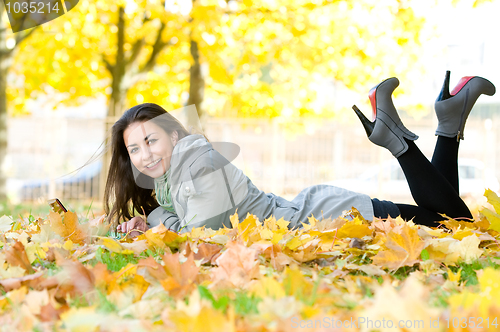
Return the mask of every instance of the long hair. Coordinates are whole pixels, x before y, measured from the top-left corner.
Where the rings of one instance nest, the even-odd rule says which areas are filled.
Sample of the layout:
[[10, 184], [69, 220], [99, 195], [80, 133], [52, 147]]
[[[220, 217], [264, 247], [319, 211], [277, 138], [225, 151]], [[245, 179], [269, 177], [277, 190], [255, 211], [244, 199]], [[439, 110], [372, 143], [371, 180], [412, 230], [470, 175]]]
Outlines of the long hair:
[[[179, 121], [160, 106], [152, 103], [144, 103], [128, 109], [112, 127], [111, 134], [111, 158], [108, 175], [106, 182], [104, 194], [104, 208], [108, 221], [116, 221], [115, 225], [121, 220], [129, 219], [133, 218], [134, 210], [142, 214], [143, 210], [148, 215], [159, 206], [152, 189], [147, 189], [137, 185], [133, 172], [133, 165], [126, 148], [123, 136], [124, 132], [130, 124], [155, 119], [155, 123], [165, 130], [166, 133], [170, 135], [173, 131], [177, 131], [179, 140], [190, 134]], [[142, 174], [152, 186], [154, 179]], [[130, 202], [132, 209], [130, 210]]]

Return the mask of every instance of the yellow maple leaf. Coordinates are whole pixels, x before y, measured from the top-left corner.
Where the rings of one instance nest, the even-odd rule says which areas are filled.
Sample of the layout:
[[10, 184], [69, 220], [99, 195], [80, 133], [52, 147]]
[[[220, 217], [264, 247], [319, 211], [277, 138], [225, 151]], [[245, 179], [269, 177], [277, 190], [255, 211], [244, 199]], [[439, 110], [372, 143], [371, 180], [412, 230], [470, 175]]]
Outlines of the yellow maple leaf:
[[474, 260], [479, 258], [485, 250], [479, 248], [480, 241], [478, 237], [474, 234], [469, 236], [465, 237], [458, 243], [452, 245], [450, 249], [454, 252], [458, 252], [460, 256], [466, 263], [470, 264]]
[[239, 218], [237, 212], [238, 209], [237, 208], [234, 214], [230, 216], [230, 221], [233, 229], [237, 229], [239, 224]]
[[440, 261], [447, 265], [453, 264], [457, 263], [460, 259], [467, 263], [470, 263], [481, 256], [484, 250], [479, 248], [480, 240], [475, 234], [473, 234], [463, 238], [463, 239], [459, 241], [450, 237], [446, 238], [432, 239], [428, 241], [429, 246], [427, 248], [430, 258], [436, 261]]
[[454, 233], [452, 237], [458, 240], [462, 240], [464, 238], [473, 234], [474, 234], [471, 229], [467, 228], [466, 229], [462, 229], [458, 230]]
[[46, 252], [48, 251], [48, 247], [47, 249], [43, 247], [38, 243], [32, 242], [31, 242], [25, 246], [25, 250], [29, 260], [31, 264], [32, 263], [39, 257], [41, 259], [45, 259], [46, 257]]
[[373, 327], [366, 324], [366, 320], [373, 321], [381, 320], [392, 321], [394, 326], [399, 322], [403, 322], [409, 320], [413, 322], [419, 322], [408, 329], [404, 328], [402, 324], [400, 328], [390, 328], [386, 325], [376, 329], [379, 331], [413, 331], [417, 332], [438, 331], [427, 324], [430, 320], [435, 321], [440, 315], [442, 309], [433, 308], [428, 305], [429, 293], [429, 289], [414, 275], [410, 275], [404, 282], [399, 292], [390, 282], [385, 282], [379, 287], [375, 291], [373, 298], [368, 300], [364, 308], [358, 314], [358, 319], [364, 318], [365, 324], [361, 325], [360, 332], [368, 332], [373, 330]]
[[[253, 233], [255, 232], [255, 235], [258, 231], [258, 227], [262, 225], [261, 224], [257, 217], [248, 213], [246, 219], [239, 223], [237, 228], [240, 235], [244, 241], [248, 241], [252, 234]], [[255, 239], [253, 240], [257, 240], [259, 239]]]
[[496, 213], [487, 208], [483, 208], [483, 209], [479, 211], [485, 216], [488, 221], [489, 221], [490, 225], [488, 229], [491, 229], [495, 231], [500, 232], [500, 216]]
[[449, 267], [447, 267], [447, 271], [448, 279], [449, 280], [454, 283], [454, 284], [458, 286], [459, 280], [460, 282], [462, 268], [461, 268], [456, 272], [458, 273], [453, 273]]
[[283, 280], [283, 286], [285, 290], [286, 294], [294, 296], [298, 299], [304, 298], [308, 298], [312, 294], [313, 290], [313, 285], [310, 281], [306, 280], [304, 276], [297, 265], [294, 264], [289, 267], [285, 268]]
[[230, 332], [235, 331], [234, 312], [230, 309], [227, 314], [215, 309], [208, 303], [206, 299], [201, 299], [198, 291], [193, 291], [189, 297], [188, 304], [181, 300], [177, 300], [177, 310], [168, 313], [168, 319], [174, 323], [177, 331], [194, 332], [212, 332], [225, 331]]
[[417, 233], [417, 230], [403, 224], [400, 233], [395, 232], [391, 230], [387, 235], [387, 239], [384, 245], [387, 249], [379, 251], [377, 255], [373, 257], [373, 264], [386, 267], [392, 270], [397, 269], [402, 266], [412, 266], [417, 262], [422, 250], [426, 246], [425, 242], [421, 240]]
[[135, 241], [140, 240], [146, 240], [151, 249], [155, 250], [158, 249], [166, 249], [167, 246], [172, 247], [177, 246], [180, 241], [187, 239], [187, 235], [180, 236], [178, 233], [168, 230], [163, 224], [159, 224], [159, 225], [147, 230], [144, 234], [142, 234], [135, 239]]
[[362, 219], [356, 217], [355, 219], [346, 223], [338, 230], [337, 235], [338, 238], [361, 238], [367, 235], [372, 235], [373, 231], [368, 225], [363, 223]]
[[134, 251], [127, 249], [126, 249], [118, 242], [111, 238], [107, 237], [100, 237], [100, 244], [102, 245], [110, 251], [113, 252], [123, 254], [132, 254], [135, 252]]
[[272, 214], [271, 216], [263, 221], [264, 227], [272, 231], [278, 230], [277, 229], [277, 225], [275, 217]]
[[500, 199], [497, 194], [489, 189], [486, 189], [484, 195], [487, 199], [488, 203], [490, 203], [494, 208], [495, 212], [491, 211], [490, 209], [486, 208], [481, 209], [480, 212], [487, 220], [490, 224], [488, 228], [500, 233]]
[[496, 193], [489, 189], [486, 189], [484, 195], [487, 199], [488, 203], [490, 203], [494, 208], [497, 214], [500, 214], [500, 199]]
[[292, 237], [286, 244], [285, 246], [291, 250], [296, 250], [296, 249], [312, 240], [316, 238], [314, 237], [313, 237], [308, 234], [300, 234], [302, 235]]
[[428, 241], [429, 245], [426, 249], [428, 251], [430, 259], [432, 259], [438, 262], [442, 262], [447, 265], [455, 264], [460, 258], [460, 256], [458, 252], [452, 250], [454, 244], [460, 242], [450, 237], [444, 238], [432, 239]]
[[267, 240], [271, 240], [273, 238], [274, 232], [272, 230], [265, 228], [264, 229], [260, 231], [261, 238]]
[[309, 223], [301, 223], [303, 227], [304, 230], [308, 230], [312, 228], [313, 227], [315, 227], [318, 221], [314, 216], [315, 215], [311, 215], [311, 217], [308, 217], [308, 219]]
[[82, 244], [87, 236], [82, 230], [79, 226], [77, 214], [71, 211], [68, 211], [61, 215], [61, 214], [51, 211], [48, 216], [51, 227], [55, 233], [66, 239], [70, 239], [75, 243]]
[[278, 226], [279, 230], [286, 231], [288, 231], [288, 225], [291, 223], [288, 221], [284, 220], [284, 218], [283, 217], [276, 221], [276, 225]]
[[261, 298], [269, 296], [275, 298], [280, 298], [285, 296], [285, 292], [282, 284], [272, 277], [264, 276], [251, 285], [250, 292]]

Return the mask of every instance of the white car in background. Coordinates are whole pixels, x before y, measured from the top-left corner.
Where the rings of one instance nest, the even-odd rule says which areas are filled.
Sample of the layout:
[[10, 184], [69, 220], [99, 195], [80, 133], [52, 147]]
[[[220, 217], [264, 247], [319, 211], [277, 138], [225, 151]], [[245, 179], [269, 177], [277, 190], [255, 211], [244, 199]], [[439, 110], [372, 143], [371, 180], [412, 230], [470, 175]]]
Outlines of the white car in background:
[[[358, 178], [336, 180], [325, 183], [357, 192], [366, 194], [373, 198], [377, 198], [381, 200], [388, 200], [400, 203], [405, 203], [414, 204], [412, 196], [404, 174], [398, 162], [394, 159], [372, 167], [363, 173]], [[483, 196], [487, 187], [498, 194], [500, 187], [499, 181], [491, 169], [485, 168], [484, 163], [478, 160], [462, 158], [458, 160], [459, 174], [459, 186], [460, 196], [464, 198], [479, 197]]]

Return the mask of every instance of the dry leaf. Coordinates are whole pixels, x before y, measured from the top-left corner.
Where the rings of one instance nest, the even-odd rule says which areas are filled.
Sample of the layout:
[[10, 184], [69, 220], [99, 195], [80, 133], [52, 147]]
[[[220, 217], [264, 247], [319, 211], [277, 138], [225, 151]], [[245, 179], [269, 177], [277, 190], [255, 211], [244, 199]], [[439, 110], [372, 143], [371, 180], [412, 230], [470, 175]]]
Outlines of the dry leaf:
[[244, 287], [248, 285], [249, 281], [255, 278], [258, 278], [260, 274], [259, 269], [259, 265], [256, 259], [256, 250], [245, 246], [237, 242], [233, 241], [234, 242], [228, 242], [226, 246], [226, 250], [217, 258], [216, 263], [219, 267], [212, 269], [214, 283], [221, 282], [226, 282], [237, 287]]
[[18, 266], [22, 268], [29, 273], [33, 273], [34, 271], [26, 253], [24, 245], [21, 242], [17, 241], [10, 248], [5, 251], [5, 258], [8, 263], [13, 266]]
[[195, 287], [195, 283], [198, 275], [199, 269], [194, 262], [193, 254], [190, 254], [185, 262], [181, 264], [179, 260], [180, 258], [179, 252], [175, 254], [167, 254], [163, 255], [164, 269], [168, 276], [167, 278], [160, 280], [161, 285], [174, 297], [182, 297], [190, 292]]
[[203, 243], [197, 246], [198, 252], [194, 254], [194, 259], [197, 260], [201, 260], [201, 264], [207, 263], [208, 262], [212, 262], [213, 258], [221, 251], [223, 247], [219, 245], [215, 244]]
[[11, 218], [5, 215], [4, 214], [1, 218], [0, 216], [0, 232], [5, 232], [3, 233], [10, 231], [14, 222]]
[[65, 239], [70, 239], [72, 242], [82, 244], [84, 243], [87, 236], [84, 232], [80, 229], [77, 216], [75, 212], [69, 211], [65, 212], [61, 218], [61, 214], [51, 211], [48, 216], [52, 230]]
[[426, 244], [420, 238], [416, 230], [404, 225], [401, 229], [401, 234], [397, 233], [392, 230], [387, 234], [387, 239], [384, 245], [386, 249], [380, 251], [377, 255], [373, 257], [373, 264], [389, 268], [389, 269], [394, 270], [402, 266], [411, 266], [418, 262], [421, 252]]

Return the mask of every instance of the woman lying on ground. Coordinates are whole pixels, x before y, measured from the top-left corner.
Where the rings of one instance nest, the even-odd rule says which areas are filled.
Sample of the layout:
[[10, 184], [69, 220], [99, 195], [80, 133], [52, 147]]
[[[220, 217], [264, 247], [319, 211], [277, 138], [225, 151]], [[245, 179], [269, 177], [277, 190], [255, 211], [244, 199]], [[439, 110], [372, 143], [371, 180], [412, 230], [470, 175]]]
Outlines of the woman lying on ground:
[[[105, 192], [105, 211], [110, 220], [129, 220], [117, 226], [117, 231], [134, 236], [161, 223], [173, 231], [182, 232], [203, 226], [214, 229], [231, 226], [229, 217], [237, 211], [239, 217], [254, 213], [261, 221], [273, 215], [277, 219], [283, 218], [290, 222], [289, 228], [298, 227], [312, 215], [335, 218], [354, 207], [368, 220], [400, 216], [415, 223], [432, 226], [444, 219], [440, 214], [455, 218], [473, 219], [471, 213], [459, 195], [458, 170], [457, 164], [459, 141], [464, 138], [463, 133], [466, 119], [480, 94], [493, 95], [496, 89], [490, 81], [480, 77], [463, 77], [453, 91], [449, 93], [449, 72], [447, 72], [442, 90], [435, 103], [435, 110], [439, 123], [436, 131], [437, 141], [431, 162], [424, 156], [413, 141], [419, 138], [403, 125], [393, 104], [391, 95], [399, 84], [398, 78], [389, 78], [372, 89], [369, 95], [375, 120], [371, 122], [353, 105], [355, 111], [364, 126], [370, 141], [389, 150], [397, 159], [406, 177], [413, 197], [417, 205], [397, 204], [329, 185], [316, 185], [303, 189], [291, 202], [271, 193], [265, 193], [257, 188], [248, 177], [217, 151], [203, 135], [189, 134], [180, 122], [158, 105], [149, 103], [133, 106], [112, 126], [112, 156]], [[141, 217], [131, 215], [130, 202], [134, 211], [143, 212], [147, 215], [147, 222]], [[109, 208], [110, 200], [114, 205]]]

